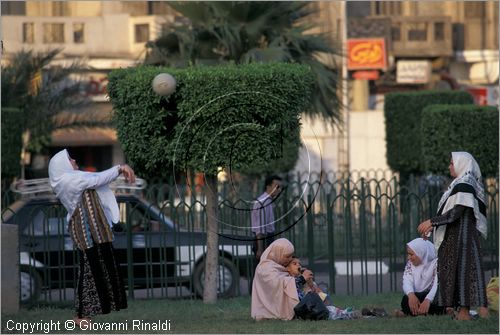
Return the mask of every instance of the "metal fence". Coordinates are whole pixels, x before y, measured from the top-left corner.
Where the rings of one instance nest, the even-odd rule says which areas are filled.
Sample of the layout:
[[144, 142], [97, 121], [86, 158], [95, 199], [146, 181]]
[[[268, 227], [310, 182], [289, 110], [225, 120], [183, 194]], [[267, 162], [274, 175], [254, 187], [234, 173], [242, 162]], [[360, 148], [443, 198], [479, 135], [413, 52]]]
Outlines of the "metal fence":
[[[376, 174], [371, 178], [324, 174], [303, 178], [299, 175], [289, 179], [275, 203], [276, 230], [295, 244], [295, 253], [307, 267], [312, 269], [318, 282], [331, 293], [367, 294], [401, 290], [402, 273], [406, 260], [405, 243], [418, 236], [416, 229], [420, 222], [435, 215], [438, 201], [448, 180], [441, 177], [410, 178], [401, 184], [397, 176], [384, 177]], [[181, 297], [195, 297], [202, 291], [203, 255], [205, 251], [206, 192], [215, 191], [173, 183], [149, 185], [142, 195], [146, 201], [119, 196], [123, 232], [115, 232], [115, 244], [130, 298]], [[76, 256], [66, 229], [64, 211], [59, 204], [52, 202], [47, 205], [34, 206], [21, 215], [11, 215], [20, 208], [4, 209], [1, 219], [20, 226], [21, 268], [30, 292], [38, 291], [40, 301], [52, 302], [72, 299], [76, 276]], [[251, 249], [250, 212], [253, 200], [262, 192], [262, 183], [231, 182], [219, 183], [219, 197], [218, 216], [221, 251], [219, 275], [219, 287], [224, 296], [249, 294], [255, 264]], [[498, 178], [486, 180], [489, 233], [482, 246], [483, 256], [487, 277], [498, 275]], [[35, 288], [37, 279], [42, 284]]]

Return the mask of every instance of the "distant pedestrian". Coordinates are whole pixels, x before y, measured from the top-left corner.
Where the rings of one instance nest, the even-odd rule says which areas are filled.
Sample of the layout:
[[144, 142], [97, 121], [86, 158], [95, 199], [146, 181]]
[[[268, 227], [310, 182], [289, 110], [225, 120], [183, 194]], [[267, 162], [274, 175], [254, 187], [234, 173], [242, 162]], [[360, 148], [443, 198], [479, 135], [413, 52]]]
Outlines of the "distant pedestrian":
[[429, 233], [433, 231], [434, 246], [438, 251], [438, 274], [439, 282], [437, 299], [438, 305], [442, 306], [460, 308], [456, 319], [463, 320], [471, 320], [469, 313], [470, 307], [479, 307], [479, 316], [488, 318], [486, 287], [481, 257], [480, 234], [486, 238], [487, 230], [485, 195], [479, 166], [471, 154], [464, 152], [452, 152], [449, 167], [450, 175], [455, 178], [441, 198], [439, 203], [437, 216], [423, 222], [418, 227], [418, 232], [424, 237]]
[[113, 236], [111, 225], [119, 222], [119, 210], [115, 196], [107, 185], [117, 178], [120, 174], [124, 174], [126, 180], [131, 183], [135, 183], [135, 172], [127, 165], [118, 165], [99, 173], [79, 171], [76, 163], [69, 155], [66, 148], [53, 156], [49, 163], [49, 177], [51, 186], [59, 199], [67, 211], [68, 229], [73, 242], [79, 253], [79, 262], [78, 281], [75, 290], [75, 304], [76, 314], [73, 319], [79, 327], [82, 321], [89, 322], [91, 316], [110, 313], [113, 309], [117, 311], [127, 307], [127, 300], [112, 246]]
[[274, 240], [275, 229], [274, 208], [273, 202], [281, 191], [282, 185], [282, 179], [276, 175], [272, 175], [265, 179], [264, 191], [254, 203], [251, 213], [251, 219], [252, 231], [256, 240], [255, 241], [253, 249], [257, 261], [258, 263], [263, 252]]

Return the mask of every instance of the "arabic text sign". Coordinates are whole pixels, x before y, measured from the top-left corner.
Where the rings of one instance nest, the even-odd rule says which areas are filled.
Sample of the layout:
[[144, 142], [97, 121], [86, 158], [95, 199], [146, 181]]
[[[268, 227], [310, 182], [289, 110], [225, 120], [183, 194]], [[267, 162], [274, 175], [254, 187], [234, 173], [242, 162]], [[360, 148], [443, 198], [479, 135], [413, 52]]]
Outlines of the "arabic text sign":
[[380, 69], [384, 70], [387, 68], [386, 53], [385, 40], [381, 38], [374, 39], [347, 39], [347, 52], [348, 56], [347, 63], [347, 67], [349, 70], [368, 69]]

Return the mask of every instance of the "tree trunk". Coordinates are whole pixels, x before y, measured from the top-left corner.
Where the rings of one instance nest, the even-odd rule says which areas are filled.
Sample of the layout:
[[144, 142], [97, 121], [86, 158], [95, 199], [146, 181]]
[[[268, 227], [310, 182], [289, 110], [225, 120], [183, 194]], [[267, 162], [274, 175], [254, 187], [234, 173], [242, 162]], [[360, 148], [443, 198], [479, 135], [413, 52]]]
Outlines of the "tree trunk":
[[218, 204], [217, 176], [206, 176], [207, 188], [207, 248], [205, 268], [205, 275], [203, 297], [203, 303], [217, 303], [217, 283], [218, 261], [219, 252], [218, 243], [218, 216], [217, 218], [218, 210]]

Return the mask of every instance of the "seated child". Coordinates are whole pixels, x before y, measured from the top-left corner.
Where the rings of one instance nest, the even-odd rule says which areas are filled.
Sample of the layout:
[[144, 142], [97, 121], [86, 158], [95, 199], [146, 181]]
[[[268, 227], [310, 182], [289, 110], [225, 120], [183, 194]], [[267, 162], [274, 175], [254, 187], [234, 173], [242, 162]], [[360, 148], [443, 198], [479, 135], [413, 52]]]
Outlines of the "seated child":
[[401, 304], [402, 309], [395, 312], [396, 316], [438, 314], [444, 314], [444, 308], [436, 305], [432, 303], [436, 293], [438, 285], [437, 272], [437, 255], [433, 243], [421, 238], [417, 238], [407, 243], [407, 251], [408, 259], [403, 276], [403, 290], [405, 294], [402, 299]]
[[312, 291], [317, 293], [324, 303], [329, 311], [329, 319], [333, 320], [342, 319], [351, 319], [355, 317], [355, 315], [350, 307], [344, 310], [333, 306], [333, 305], [329, 296], [321, 290], [321, 288], [311, 279], [307, 282], [302, 275], [305, 269], [301, 265], [299, 258], [293, 258], [288, 265], [287, 268], [288, 273], [292, 276], [295, 277], [298, 296], [300, 301], [308, 293]]

